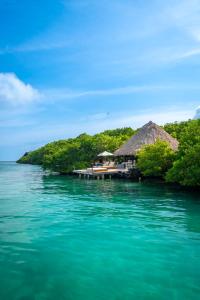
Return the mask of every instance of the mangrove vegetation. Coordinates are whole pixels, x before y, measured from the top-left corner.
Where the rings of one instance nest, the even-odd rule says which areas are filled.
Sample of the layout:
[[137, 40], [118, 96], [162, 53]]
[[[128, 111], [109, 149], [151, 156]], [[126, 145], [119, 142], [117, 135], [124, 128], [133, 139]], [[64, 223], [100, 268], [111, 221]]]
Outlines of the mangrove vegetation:
[[[178, 122], [166, 124], [163, 129], [179, 141], [179, 146], [178, 151], [173, 151], [166, 142], [158, 140], [155, 144], [145, 146], [138, 152], [137, 159], [137, 167], [140, 171], [142, 176], [149, 177], [159, 177], [170, 183], [177, 183], [183, 186], [200, 187], [200, 120], [190, 120], [178, 123]], [[101, 133], [92, 136], [84, 133], [77, 137], [53, 142], [33, 151], [26, 153], [16, 162], [41, 165], [46, 169], [66, 174], [71, 172], [75, 169], [80, 169], [89, 167], [95, 161], [97, 154], [103, 151], [107, 151], [114, 152], [138, 131], [129, 127], [125, 128], [112, 130], [107, 130]]]

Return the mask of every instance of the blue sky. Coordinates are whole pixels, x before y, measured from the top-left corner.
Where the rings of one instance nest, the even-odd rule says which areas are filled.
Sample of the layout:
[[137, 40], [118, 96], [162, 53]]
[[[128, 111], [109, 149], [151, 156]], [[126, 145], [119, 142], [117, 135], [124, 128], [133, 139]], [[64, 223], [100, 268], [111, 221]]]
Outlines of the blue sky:
[[136, 128], [151, 120], [161, 124], [168, 122], [186, 120], [193, 117], [196, 109], [200, 104], [200, 0], [170, 0], [166, 1], [152, 0], [111, 0], [107, 1], [85, 0], [0, 0], [0, 160], [15, 160], [26, 151], [34, 149], [48, 142], [62, 138], [73, 137], [83, 132], [94, 133], [107, 129], [128, 126]]

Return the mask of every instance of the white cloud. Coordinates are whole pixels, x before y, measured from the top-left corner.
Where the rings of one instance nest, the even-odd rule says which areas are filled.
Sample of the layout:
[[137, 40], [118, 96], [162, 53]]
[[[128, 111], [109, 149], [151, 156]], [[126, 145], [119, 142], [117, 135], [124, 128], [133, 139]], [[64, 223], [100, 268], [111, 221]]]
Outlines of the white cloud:
[[38, 99], [42, 96], [41, 95], [38, 90], [34, 88], [29, 84], [27, 84], [22, 81], [13, 73], [0, 73], [0, 102], [6, 102], [14, 105], [23, 104], [29, 103]]

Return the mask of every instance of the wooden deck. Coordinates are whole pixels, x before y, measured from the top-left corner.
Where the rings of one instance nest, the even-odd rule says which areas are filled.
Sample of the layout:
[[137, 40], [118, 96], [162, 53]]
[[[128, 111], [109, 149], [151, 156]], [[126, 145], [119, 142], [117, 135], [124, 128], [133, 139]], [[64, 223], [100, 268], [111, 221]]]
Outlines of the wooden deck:
[[90, 178], [97, 179], [103, 179], [107, 178], [111, 179], [112, 177], [113, 176], [118, 174], [119, 175], [127, 174], [129, 172], [128, 169], [120, 169], [112, 168], [114, 169], [108, 168], [110, 169], [104, 168], [103, 167], [98, 169], [93, 168], [89, 168], [84, 170], [74, 170], [73, 173], [78, 175], [80, 179], [81, 178], [85, 178], [90, 179]]

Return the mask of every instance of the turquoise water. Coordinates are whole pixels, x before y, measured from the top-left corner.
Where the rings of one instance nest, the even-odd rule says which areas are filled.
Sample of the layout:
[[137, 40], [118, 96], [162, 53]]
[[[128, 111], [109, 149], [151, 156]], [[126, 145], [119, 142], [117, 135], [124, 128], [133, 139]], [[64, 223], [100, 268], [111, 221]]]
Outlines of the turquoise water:
[[161, 185], [140, 184], [120, 180], [91, 181], [71, 177], [51, 176], [44, 176], [40, 167], [10, 163], [0, 163], [0, 299], [41, 300], [50, 299], [83, 300], [176, 299], [199, 299], [200, 291], [200, 200], [197, 194], [187, 193]]

